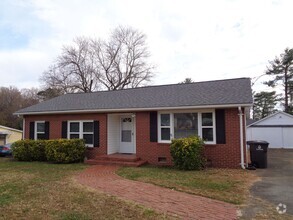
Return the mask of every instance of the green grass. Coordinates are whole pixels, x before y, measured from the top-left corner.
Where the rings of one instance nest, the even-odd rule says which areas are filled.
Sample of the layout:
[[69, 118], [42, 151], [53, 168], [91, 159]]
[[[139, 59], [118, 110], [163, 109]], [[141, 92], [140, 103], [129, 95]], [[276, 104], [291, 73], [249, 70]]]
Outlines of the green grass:
[[16, 162], [6, 158], [0, 158], [0, 219], [57, 219], [72, 220], [79, 219], [83, 220], [96, 219], [163, 219], [167, 217], [159, 214], [153, 211], [129, 202], [124, 201], [114, 197], [105, 195], [89, 188], [82, 186], [75, 182], [73, 176], [88, 166], [81, 164], [52, 164], [36, 162]]
[[138, 181], [150, 183], [179, 191], [185, 192], [210, 198], [236, 204], [243, 204], [248, 194], [248, 189], [252, 181], [256, 177], [247, 171], [238, 169], [233, 170], [231, 169], [210, 169], [199, 171], [184, 171], [166, 167], [161, 167], [145, 166], [137, 168], [128, 167], [120, 168], [117, 172], [117, 174], [125, 178]]

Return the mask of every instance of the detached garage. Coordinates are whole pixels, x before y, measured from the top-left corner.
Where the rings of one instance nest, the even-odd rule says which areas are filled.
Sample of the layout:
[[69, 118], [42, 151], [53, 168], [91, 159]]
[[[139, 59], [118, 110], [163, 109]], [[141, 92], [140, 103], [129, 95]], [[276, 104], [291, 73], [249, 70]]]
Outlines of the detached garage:
[[251, 124], [247, 126], [247, 141], [252, 140], [264, 140], [269, 142], [269, 148], [284, 148], [293, 149], [293, 116], [289, 114], [282, 112], [278, 112]]

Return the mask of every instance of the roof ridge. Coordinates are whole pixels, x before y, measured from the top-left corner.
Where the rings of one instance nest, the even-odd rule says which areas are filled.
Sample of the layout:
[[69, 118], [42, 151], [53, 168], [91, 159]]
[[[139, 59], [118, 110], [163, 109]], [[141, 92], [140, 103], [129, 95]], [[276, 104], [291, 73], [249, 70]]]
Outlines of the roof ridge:
[[153, 85], [145, 86], [132, 88], [128, 88], [116, 90], [103, 90], [86, 93], [85, 92], [69, 93], [63, 95], [87, 94], [91, 94], [98, 93], [104, 92], [102, 93], [109, 92], [115, 92], [129, 90], [144, 89], [156, 87], [177, 86], [176, 85], [180, 86], [185, 85], [191, 85], [204, 83], [208, 83], [224, 81], [240, 80], [243, 79], [251, 79], [248, 77], [242, 77], [238, 78], [233, 78], [227, 79], [213, 80], [207, 81], [209, 80], [203, 81], [194, 82], [188, 83], [175, 83], [171, 84]]

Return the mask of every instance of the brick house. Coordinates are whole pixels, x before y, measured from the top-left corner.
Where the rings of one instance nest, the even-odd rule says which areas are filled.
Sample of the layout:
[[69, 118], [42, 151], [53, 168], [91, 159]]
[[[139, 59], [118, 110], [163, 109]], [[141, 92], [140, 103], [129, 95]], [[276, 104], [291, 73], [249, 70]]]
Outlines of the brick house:
[[83, 93], [67, 94], [20, 110], [14, 113], [23, 117], [24, 129], [24, 139], [38, 139], [79, 138], [85, 139], [87, 146], [87, 159], [92, 160], [100, 156], [117, 154], [134, 155], [138, 158], [151, 164], [161, 164], [168, 165], [172, 164], [169, 148], [172, 139], [195, 135], [201, 136], [205, 141], [205, 155], [212, 166], [236, 168], [240, 165], [244, 166], [245, 156], [245, 120], [244, 111], [253, 105], [250, 78], [235, 79], [201, 82], [196, 83], [153, 86], [113, 91], [104, 91], [89, 93]]

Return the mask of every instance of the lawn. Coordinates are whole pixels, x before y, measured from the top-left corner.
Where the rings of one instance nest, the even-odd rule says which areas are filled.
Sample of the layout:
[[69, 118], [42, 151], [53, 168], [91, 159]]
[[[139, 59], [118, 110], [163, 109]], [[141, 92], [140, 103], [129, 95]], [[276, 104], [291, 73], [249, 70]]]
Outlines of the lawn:
[[219, 200], [239, 205], [244, 203], [249, 193], [249, 188], [256, 177], [251, 171], [236, 169], [210, 169], [199, 171], [183, 171], [172, 168], [162, 167], [145, 166], [137, 168], [128, 167], [120, 168], [117, 172], [117, 174], [125, 178], [138, 181], [150, 183], [175, 190]]
[[86, 168], [86, 165], [80, 164], [53, 164], [34, 162], [15, 162], [8, 158], [0, 158], [0, 219], [63, 219], [65, 220], [76, 219], [160, 219], [165, 218], [165, 216], [158, 214], [153, 211], [137, 205], [109, 196], [100, 193], [80, 185], [75, 182], [73, 177], [76, 173], [81, 171]]

